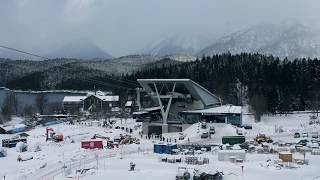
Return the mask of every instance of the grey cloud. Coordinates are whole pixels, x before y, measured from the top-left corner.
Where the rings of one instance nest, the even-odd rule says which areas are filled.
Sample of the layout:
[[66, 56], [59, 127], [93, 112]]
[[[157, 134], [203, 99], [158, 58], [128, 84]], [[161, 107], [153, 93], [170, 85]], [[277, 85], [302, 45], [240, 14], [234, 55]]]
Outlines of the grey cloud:
[[289, 19], [318, 26], [319, 18], [317, 7], [320, 7], [320, 1], [316, 0], [64, 0], [4, 0], [0, 2], [0, 44], [3, 44], [14, 47], [36, 52], [40, 54], [46, 54], [73, 40], [82, 39], [86, 39], [90, 40], [109, 53], [115, 56], [127, 55], [136, 52], [152, 42], [165, 36], [169, 36], [173, 34], [185, 34], [206, 36], [210, 40], [235, 31], [260, 23], [280, 23]]

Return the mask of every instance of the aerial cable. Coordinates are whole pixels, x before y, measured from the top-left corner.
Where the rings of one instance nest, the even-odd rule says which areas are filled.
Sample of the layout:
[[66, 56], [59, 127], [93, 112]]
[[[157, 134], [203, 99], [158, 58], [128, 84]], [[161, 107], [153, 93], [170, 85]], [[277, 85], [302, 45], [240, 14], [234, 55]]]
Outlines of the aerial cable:
[[44, 59], [49, 60], [49, 58], [39, 55], [25, 51], [14, 48], [8, 47], [9, 46], [0, 45], [1, 48], [7, 49], [13, 51], [14, 51], [25, 54], [40, 58]]

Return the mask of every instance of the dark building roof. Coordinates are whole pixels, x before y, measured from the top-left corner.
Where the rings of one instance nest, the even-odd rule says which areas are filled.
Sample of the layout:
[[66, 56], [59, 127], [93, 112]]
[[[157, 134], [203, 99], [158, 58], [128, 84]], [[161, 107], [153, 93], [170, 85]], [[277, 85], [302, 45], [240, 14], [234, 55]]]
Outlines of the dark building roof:
[[162, 85], [168, 87], [161, 90], [162, 91], [168, 89], [167, 93], [171, 93], [170, 90], [174, 85], [175, 83], [175, 87], [174, 94], [175, 92], [177, 96], [178, 95], [190, 94], [193, 98], [197, 100], [201, 100], [205, 106], [221, 105], [221, 99], [203, 87], [193, 81], [189, 79], [140, 79], [136, 80], [138, 81], [143, 88], [143, 89], [149, 93], [155, 93], [156, 91], [154, 85], [155, 84], [157, 85], [155, 86]]

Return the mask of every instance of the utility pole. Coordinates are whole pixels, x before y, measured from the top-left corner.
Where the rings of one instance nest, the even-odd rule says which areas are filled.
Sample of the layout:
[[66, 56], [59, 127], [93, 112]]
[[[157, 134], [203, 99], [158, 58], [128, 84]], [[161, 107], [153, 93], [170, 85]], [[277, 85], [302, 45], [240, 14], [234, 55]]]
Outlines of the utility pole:
[[242, 174], [242, 178], [244, 175], [244, 165], [241, 165]]

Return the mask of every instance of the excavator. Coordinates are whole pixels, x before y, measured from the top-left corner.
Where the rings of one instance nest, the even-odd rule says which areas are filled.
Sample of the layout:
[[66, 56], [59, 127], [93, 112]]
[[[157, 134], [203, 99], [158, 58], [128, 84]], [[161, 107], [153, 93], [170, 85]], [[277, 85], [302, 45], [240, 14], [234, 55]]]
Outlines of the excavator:
[[270, 143], [274, 142], [273, 141], [270, 137], [268, 137], [264, 134], [258, 134], [255, 139], [256, 142], [260, 144], [261, 143], [265, 142]]
[[51, 128], [46, 128], [46, 141], [51, 140], [53, 140], [55, 142], [59, 142], [63, 141], [64, 137], [63, 134], [56, 134], [56, 132]]

